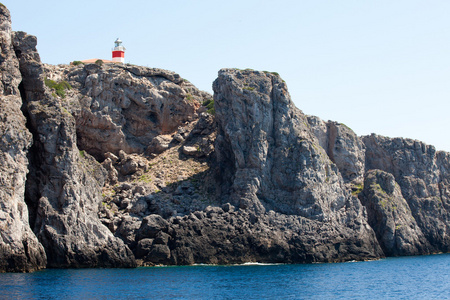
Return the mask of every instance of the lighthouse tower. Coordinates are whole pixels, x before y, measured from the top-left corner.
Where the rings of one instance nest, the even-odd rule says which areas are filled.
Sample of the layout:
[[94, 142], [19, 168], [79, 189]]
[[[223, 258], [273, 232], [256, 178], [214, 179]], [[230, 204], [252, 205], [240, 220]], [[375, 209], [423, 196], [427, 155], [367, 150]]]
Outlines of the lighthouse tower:
[[124, 63], [124, 61], [125, 47], [121, 46], [122, 42], [118, 37], [115, 42], [115, 46], [112, 52], [112, 60], [113, 62]]

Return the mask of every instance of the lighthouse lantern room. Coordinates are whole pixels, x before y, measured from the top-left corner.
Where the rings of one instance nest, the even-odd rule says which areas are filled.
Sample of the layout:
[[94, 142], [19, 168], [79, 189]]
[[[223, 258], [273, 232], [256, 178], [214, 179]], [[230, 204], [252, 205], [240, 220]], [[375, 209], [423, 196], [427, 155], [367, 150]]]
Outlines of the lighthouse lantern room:
[[112, 60], [113, 62], [124, 63], [124, 61], [125, 47], [121, 46], [122, 42], [118, 37], [115, 42], [115, 46], [112, 52]]

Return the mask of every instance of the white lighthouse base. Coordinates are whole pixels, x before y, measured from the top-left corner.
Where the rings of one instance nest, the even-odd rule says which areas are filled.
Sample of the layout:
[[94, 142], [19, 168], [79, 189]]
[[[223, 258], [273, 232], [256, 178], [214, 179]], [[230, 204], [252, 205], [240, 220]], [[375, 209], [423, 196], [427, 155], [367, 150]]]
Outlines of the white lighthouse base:
[[113, 62], [118, 63], [124, 63], [124, 57], [114, 57], [112, 60]]

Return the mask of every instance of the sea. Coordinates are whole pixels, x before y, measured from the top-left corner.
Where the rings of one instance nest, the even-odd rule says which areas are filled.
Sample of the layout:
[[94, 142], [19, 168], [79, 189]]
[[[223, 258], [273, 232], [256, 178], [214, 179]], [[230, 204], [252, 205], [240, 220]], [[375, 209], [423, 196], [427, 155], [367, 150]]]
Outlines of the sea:
[[224, 266], [198, 265], [194, 266], [160, 267], [145, 267], [133, 269], [49, 269], [28, 274], [6, 273], [0, 274], [0, 299], [247, 299], [450, 299], [450, 253], [425, 256], [390, 258], [373, 261], [358, 262], [308, 264], [252, 264]]

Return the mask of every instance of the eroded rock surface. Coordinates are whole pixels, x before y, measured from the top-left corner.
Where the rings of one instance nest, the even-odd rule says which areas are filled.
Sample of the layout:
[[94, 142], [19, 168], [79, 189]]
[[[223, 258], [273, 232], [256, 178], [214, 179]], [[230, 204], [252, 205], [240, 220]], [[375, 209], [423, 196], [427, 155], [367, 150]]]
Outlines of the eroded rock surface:
[[106, 171], [93, 158], [83, 154], [78, 150], [77, 145], [75, 118], [62, 106], [59, 98], [52, 96], [45, 86], [43, 68], [36, 50], [36, 38], [23, 32], [15, 32], [13, 42], [15, 51], [18, 55], [20, 68], [23, 78], [23, 94], [24, 108], [29, 119], [30, 129], [33, 134], [33, 146], [30, 150], [30, 174], [26, 183], [27, 190], [26, 197], [35, 218], [31, 225], [45, 249], [49, 267], [132, 267], [136, 265], [132, 253], [120, 239], [115, 238], [107, 228], [98, 220], [97, 212], [101, 199], [101, 192]]
[[325, 122], [319, 118], [314, 116], [308, 116], [308, 122], [312, 131], [317, 138], [321, 147], [325, 150], [329, 157], [337, 166], [343, 178], [346, 183], [360, 184], [364, 181], [365, 165], [365, 148], [361, 138], [356, 135], [350, 128], [343, 124], [331, 121]]
[[396, 182], [393, 175], [380, 170], [371, 170], [367, 172], [362, 193], [359, 196], [368, 211], [368, 219], [369, 223], [377, 235], [378, 240], [384, 252], [388, 256], [411, 255], [416, 255], [430, 252], [430, 246], [413, 216], [410, 207], [402, 195], [400, 187]]
[[10, 15], [8, 10], [0, 4], [0, 43], [1, 47], [0, 60], [0, 128], [1, 135], [0, 146], [0, 272], [28, 272], [44, 268], [46, 264], [46, 257], [43, 246], [39, 242], [30, 227], [29, 222], [28, 210], [24, 197], [26, 176], [28, 172], [28, 164], [27, 153], [32, 141], [32, 136], [26, 126], [26, 120], [21, 110], [22, 102], [19, 86], [22, 81], [22, 77], [19, 70], [19, 64], [13, 47]]
[[392, 174], [400, 187], [403, 196], [411, 210], [411, 213], [421, 230], [430, 245], [430, 250], [422, 253], [449, 252], [450, 248], [450, 157], [449, 153], [437, 151], [434, 147], [421, 142], [409, 139], [385, 137], [374, 135], [362, 137], [366, 147], [366, 168], [371, 169], [379, 169]]
[[[212, 97], [205, 92], [200, 91], [194, 86], [174, 72], [158, 69], [116, 64], [106, 64], [102, 66], [93, 64], [74, 66], [45, 66], [46, 76], [57, 81], [67, 81], [74, 89], [67, 92], [66, 102], [72, 103], [67, 109], [75, 116], [78, 136], [77, 144], [80, 148], [100, 159], [104, 159], [104, 154], [108, 152], [118, 155], [120, 150], [130, 153], [136, 153], [159, 154], [170, 146], [159, 136], [173, 133], [177, 128], [197, 119], [198, 111], [203, 101]], [[159, 139], [159, 143], [153, 140]]]
[[[377, 244], [373, 233], [366, 222], [362, 206], [358, 199], [354, 198], [346, 187], [337, 167], [330, 159], [309, 128], [307, 117], [292, 104], [285, 84], [278, 75], [254, 71], [241, 71], [234, 69], [223, 69], [214, 83], [216, 116], [218, 127], [218, 135], [216, 141], [217, 164], [223, 201], [229, 201], [234, 205], [261, 214], [270, 209], [283, 214], [300, 216], [316, 223], [315, 227], [328, 228], [331, 243], [336, 230], [341, 231], [347, 242], [355, 244], [354, 249], [373, 257], [380, 255], [380, 250], [372, 245]], [[356, 238], [349, 232], [365, 230], [365, 237]], [[341, 255], [352, 255], [343, 251]]]

